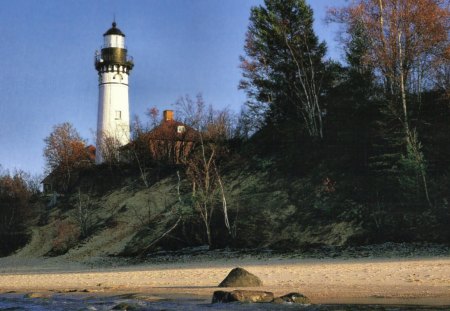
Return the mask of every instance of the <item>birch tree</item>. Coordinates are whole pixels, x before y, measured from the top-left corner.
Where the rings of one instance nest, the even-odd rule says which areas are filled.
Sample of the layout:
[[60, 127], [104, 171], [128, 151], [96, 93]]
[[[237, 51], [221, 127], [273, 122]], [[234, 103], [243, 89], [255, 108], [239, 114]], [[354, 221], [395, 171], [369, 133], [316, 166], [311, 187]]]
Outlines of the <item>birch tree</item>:
[[224, 184], [221, 174], [221, 162], [227, 153], [226, 141], [232, 134], [230, 129], [232, 123], [230, 114], [227, 110], [219, 111], [215, 111], [211, 106], [207, 107], [199, 94], [196, 101], [191, 100], [189, 96], [180, 99], [177, 104], [180, 115], [188, 124], [197, 130], [197, 137], [196, 148], [188, 157], [184, 159], [184, 164], [186, 168], [186, 174], [192, 186], [192, 203], [194, 208], [199, 214], [205, 229], [208, 246], [213, 246], [212, 233], [212, 221], [217, 209], [221, 207], [223, 214], [224, 224], [230, 235], [232, 233], [228, 215], [228, 208]]
[[416, 125], [411, 118], [413, 102], [413, 97], [420, 102], [420, 95], [425, 88], [430, 88], [435, 75], [442, 66], [448, 66], [450, 59], [448, 51], [450, 44], [449, 39], [450, 21], [449, 0], [360, 0], [353, 2], [350, 6], [340, 9], [334, 9], [330, 12], [334, 20], [343, 23], [348, 30], [357, 25], [362, 25], [367, 37], [367, 52], [364, 58], [366, 63], [374, 69], [380, 81], [384, 86], [386, 97], [386, 107], [393, 117], [397, 119], [402, 128], [404, 144], [404, 156], [410, 161], [414, 162], [421, 177], [426, 198], [431, 205], [426, 178], [425, 159], [421, 150], [422, 146], [416, 129]]

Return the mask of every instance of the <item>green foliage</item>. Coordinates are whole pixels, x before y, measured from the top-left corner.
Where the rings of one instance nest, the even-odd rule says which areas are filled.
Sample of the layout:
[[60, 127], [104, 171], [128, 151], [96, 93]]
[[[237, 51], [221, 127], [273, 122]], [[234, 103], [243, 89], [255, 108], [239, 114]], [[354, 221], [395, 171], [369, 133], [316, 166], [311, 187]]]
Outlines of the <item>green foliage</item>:
[[398, 163], [399, 167], [399, 172], [398, 176], [399, 182], [399, 189], [403, 196], [410, 202], [416, 201], [419, 199], [418, 195], [420, 192], [420, 173], [423, 169], [423, 164], [417, 161], [416, 156], [409, 145], [406, 156], [402, 156]]
[[313, 12], [304, 0], [266, 0], [265, 5], [252, 8], [245, 47], [246, 57], [241, 58], [244, 78], [239, 86], [246, 91], [249, 99], [247, 103], [247, 113], [254, 116], [253, 120], [264, 120], [266, 124], [274, 123], [282, 132], [287, 128], [293, 128], [307, 133], [313, 137], [322, 137], [322, 109], [319, 104], [319, 100], [325, 68], [323, 58], [326, 52], [325, 42], [320, 43], [313, 30]]

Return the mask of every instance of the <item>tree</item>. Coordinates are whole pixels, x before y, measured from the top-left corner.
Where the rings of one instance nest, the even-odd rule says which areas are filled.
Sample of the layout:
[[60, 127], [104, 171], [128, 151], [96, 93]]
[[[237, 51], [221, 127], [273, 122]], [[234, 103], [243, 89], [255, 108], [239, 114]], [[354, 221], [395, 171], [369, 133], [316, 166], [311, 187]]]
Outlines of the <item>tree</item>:
[[448, 0], [360, 0], [343, 9], [335, 9], [331, 12], [335, 20], [344, 24], [349, 31], [357, 25], [362, 26], [367, 36], [367, 51], [364, 57], [364, 61], [375, 70], [380, 82], [384, 85], [386, 101], [385, 109], [400, 123], [403, 140], [403, 162], [415, 166], [415, 170], [420, 174], [426, 199], [431, 205], [428, 191], [425, 161], [422, 151], [422, 147], [413, 117], [414, 99], [420, 108], [422, 91], [431, 85], [433, 77], [440, 68], [449, 62], [449, 50], [450, 44], [448, 35], [450, 28], [450, 13]]
[[134, 116], [132, 124], [132, 132], [131, 130], [132, 137], [132, 141], [129, 145], [129, 150], [131, 159], [136, 163], [138, 167], [140, 172], [140, 176], [146, 188], [149, 186], [147, 179], [147, 174], [153, 159], [151, 157], [145, 135], [149, 131], [149, 127], [144, 127], [138, 116]]
[[435, 86], [437, 90], [441, 91], [445, 95], [446, 99], [450, 99], [450, 62], [446, 64], [444, 64], [437, 69], [436, 73], [435, 82]]
[[80, 233], [80, 238], [86, 238], [89, 234], [92, 228], [93, 224], [93, 206], [90, 200], [90, 195], [82, 195], [80, 189], [78, 189], [78, 197], [77, 208], [74, 217]]
[[26, 241], [25, 224], [31, 215], [30, 204], [29, 200], [32, 195], [32, 191], [28, 187], [26, 177], [29, 175], [21, 171], [17, 171], [12, 174], [8, 172], [0, 172], [0, 238], [2, 241], [2, 245], [0, 245], [0, 256], [5, 255], [14, 250]]
[[326, 50], [325, 42], [320, 43], [313, 29], [313, 10], [302, 0], [264, 0], [265, 6], [252, 7], [250, 21], [244, 48], [246, 53], [246, 57], [241, 57], [241, 66], [244, 78], [240, 84], [240, 88], [246, 90], [249, 99], [247, 103], [248, 113], [254, 115], [253, 119], [263, 118], [266, 123], [272, 123], [281, 129], [285, 125], [290, 130], [296, 131], [300, 126], [311, 138], [323, 138], [323, 108], [320, 103], [322, 80], [325, 68], [323, 60]]
[[224, 224], [231, 235], [231, 228], [228, 217], [228, 209], [224, 186], [221, 175], [221, 161], [227, 153], [226, 140], [233, 135], [231, 128], [233, 122], [230, 114], [227, 110], [219, 111], [215, 111], [212, 106], [206, 107], [201, 95], [198, 95], [195, 103], [188, 95], [178, 101], [176, 106], [180, 108], [179, 113], [186, 123], [197, 130], [198, 140], [198, 144], [191, 154], [183, 160], [186, 168], [186, 174], [192, 185], [192, 203], [194, 208], [199, 214], [204, 226], [207, 238], [207, 242], [210, 247], [213, 245], [211, 224], [215, 210], [221, 205], [224, 217]]
[[103, 162], [107, 164], [111, 167], [114, 165], [118, 164], [120, 161], [120, 148], [122, 145], [120, 141], [114, 136], [103, 134], [102, 137], [101, 141], [98, 141], [101, 139], [97, 139], [97, 143], [99, 144], [101, 152], [102, 152], [102, 158]]
[[344, 47], [345, 53], [346, 66], [336, 65], [335, 69], [338, 83], [329, 90], [324, 100], [328, 102], [326, 131], [327, 135], [327, 142], [331, 148], [333, 157], [338, 158], [338, 163], [347, 169], [365, 173], [368, 166], [368, 161], [370, 146], [373, 141], [373, 129], [375, 119], [379, 120], [380, 116], [376, 108], [379, 100], [379, 89], [374, 82], [373, 70], [362, 61], [367, 48], [365, 42], [367, 38], [362, 27], [357, 25], [350, 30], [349, 39]]
[[160, 122], [160, 113], [158, 108], [154, 106], [147, 110], [146, 114], [149, 118], [150, 124], [149, 129], [153, 129], [153, 128], [157, 127]]
[[448, 52], [450, 45], [448, 34], [450, 29], [448, 0], [419, 0], [415, 1], [401, 0], [361, 0], [348, 7], [340, 10], [335, 9], [332, 13], [336, 20], [346, 24], [347, 30], [360, 24], [367, 35], [367, 52], [365, 56], [366, 63], [373, 67], [384, 84], [386, 92], [390, 95], [393, 103], [392, 112], [396, 113], [404, 128], [406, 142], [412, 134], [408, 98], [408, 92], [418, 94], [429, 84], [437, 69], [446, 64], [450, 60]]
[[44, 158], [45, 156], [47, 170], [55, 175], [61, 184], [63, 190], [68, 190], [73, 172], [76, 168], [91, 164], [89, 154], [84, 141], [72, 124], [66, 122], [55, 126], [49, 136], [44, 139], [45, 144], [44, 151]]

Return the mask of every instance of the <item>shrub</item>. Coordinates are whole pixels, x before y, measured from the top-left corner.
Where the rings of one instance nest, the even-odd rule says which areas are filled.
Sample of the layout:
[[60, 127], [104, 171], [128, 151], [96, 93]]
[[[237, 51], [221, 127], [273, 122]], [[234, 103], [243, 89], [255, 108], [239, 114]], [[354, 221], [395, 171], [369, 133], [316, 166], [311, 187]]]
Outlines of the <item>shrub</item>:
[[65, 254], [68, 250], [76, 245], [80, 238], [80, 231], [78, 226], [68, 220], [58, 220], [55, 225], [55, 231], [53, 243], [52, 254], [57, 255]]

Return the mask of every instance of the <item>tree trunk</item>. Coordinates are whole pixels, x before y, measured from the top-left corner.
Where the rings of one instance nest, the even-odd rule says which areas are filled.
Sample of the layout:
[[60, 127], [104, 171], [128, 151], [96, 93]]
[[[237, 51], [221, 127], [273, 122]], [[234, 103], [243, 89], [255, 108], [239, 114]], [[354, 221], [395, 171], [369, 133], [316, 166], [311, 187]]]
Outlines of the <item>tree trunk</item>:
[[207, 242], [208, 242], [209, 249], [211, 249], [212, 245], [212, 243], [210, 227], [209, 223], [205, 221], [205, 226], [207, 238]]
[[411, 134], [409, 124], [408, 111], [406, 98], [405, 81], [404, 77], [403, 58], [403, 50], [401, 40], [402, 34], [401, 30], [398, 35], [399, 62], [399, 66], [400, 84], [401, 97], [403, 116], [403, 125], [405, 133], [405, 138], [407, 146], [412, 144], [411, 143]]
[[428, 188], [425, 171], [423, 154], [420, 149], [420, 144], [416, 133], [411, 132], [409, 124], [408, 110], [406, 96], [406, 89], [405, 84], [403, 54], [404, 54], [402, 46], [402, 32], [400, 31], [398, 35], [399, 58], [400, 82], [401, 100], [402, 104], [403, 116], [403, 123], [405, 134], [406, 145], [406, 149], [410, 148], [410, 149], [414, 154], [414, 159], [418, 168], [420, 174], [422, 178], [423, 186], [426, 199], [429, 206], [431, 207], [431, 202], [429, 197]]

